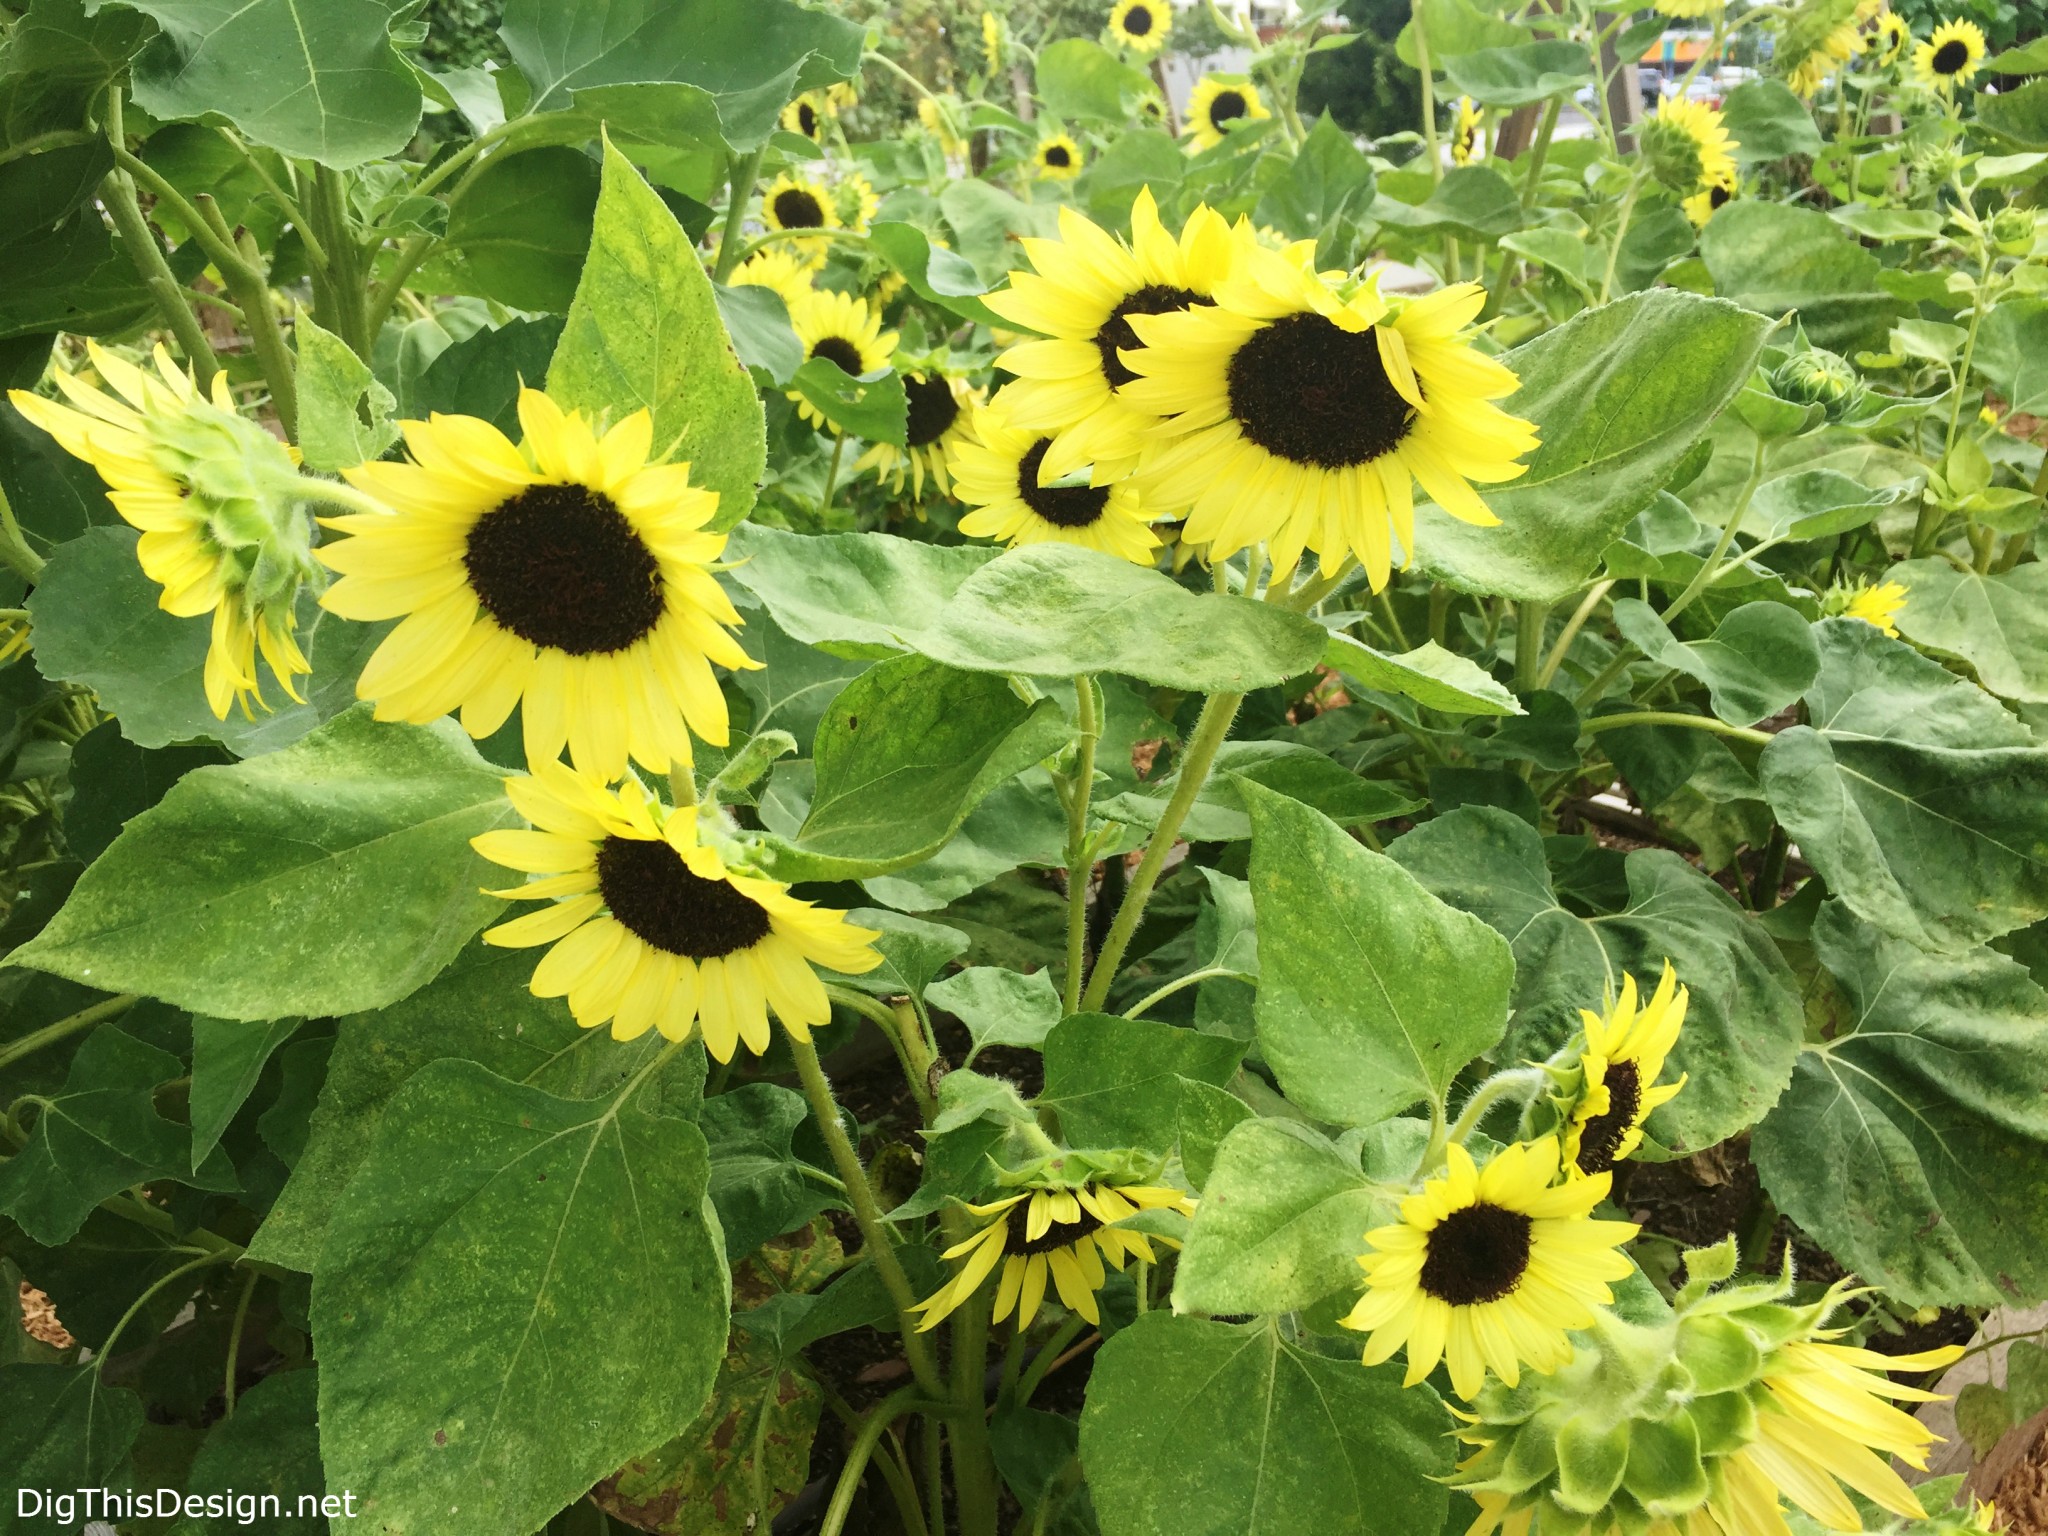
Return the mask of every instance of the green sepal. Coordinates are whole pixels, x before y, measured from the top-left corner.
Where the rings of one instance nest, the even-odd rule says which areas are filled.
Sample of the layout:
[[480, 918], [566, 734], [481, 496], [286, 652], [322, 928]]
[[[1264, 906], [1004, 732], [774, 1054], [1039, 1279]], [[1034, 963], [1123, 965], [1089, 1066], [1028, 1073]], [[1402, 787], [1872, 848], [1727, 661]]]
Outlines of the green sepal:
[[1681, 1310], [1704, 1297], [1713, 1287], [1731, 1279], [1739, 1264], [1739, 1244], [1733, 1234], [1713, 1246], [1685, 1250], [1680, 1257], [1687, 1274], [1687, 1282], [1674, 1299], [1675, 1306]]
[[1692, 1423], [1698, 1443], [1706, 1455], [1717, 1456], [1728, 1454], [1754, 1440], [1758, 1431], [1755, 1407], [1746, 1391], [1731, 1391], [1702, 1396], [1688, 1405], [1686, 1412]]
[[1591, 1515], [1603, 1512], [1620, 1486], [1629, 1460], [1630, 1426], [1627, 1420], [1616, 1423], [1582, 1414], [1566, 1422], [1555, 1437], [1558, 1485], [1553, 1496], [1564, 1510]]
[[1712, 1315], [1687, 1317], [1679, 1323], [1678, 1355], [1692, 1378], [1696, 1391], [1703, 1394], [1719, 1393], [1744, 1386], [1754, 1379], [1762, 1366], [1762, 1355], [1751, 1333], [1733, 1318]]
[[1627, 1489], [1651, 1515], [1674, 1515], [1698, 1506], [1709, 1493], [1708, 1478], [1702, 1462], [1697, 1431], [1689, 1418], [1683, 1415], [1672, 1420], [1635, 1422], [1629, 1437], [1624, 1483]]

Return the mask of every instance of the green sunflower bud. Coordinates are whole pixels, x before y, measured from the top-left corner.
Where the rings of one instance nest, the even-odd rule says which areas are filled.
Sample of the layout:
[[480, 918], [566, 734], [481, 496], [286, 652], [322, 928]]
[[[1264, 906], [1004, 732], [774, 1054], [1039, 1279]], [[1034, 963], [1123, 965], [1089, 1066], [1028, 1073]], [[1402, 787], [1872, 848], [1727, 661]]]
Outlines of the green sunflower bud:
[[1704, 171], [1699, 141], [1675, 122], [1654, 114], [1640, 124], [1638, 131], [1645, 164], [1658, 182], [1680, 195], [1689, 195], [1699, 189]]
[[1772, 388], [1782, 398], [1801, 405], [1819, 404], [1824, 407], [1830, 420], [1837, 420], [1855, 405], [1863, 393], [1862, 383], [1853, 366], [1837, 354], [1817, 348], [1791, 354], [1772, 374]]
[[2013, 256], [2025, 256], [2032, 252], [2036, 240], [2037, 228], [2035, 214], [2030, 210], [2008, 205], [1998, 210], [1990, 220], [1989, 231], [1991, 239], [2000, 253]]

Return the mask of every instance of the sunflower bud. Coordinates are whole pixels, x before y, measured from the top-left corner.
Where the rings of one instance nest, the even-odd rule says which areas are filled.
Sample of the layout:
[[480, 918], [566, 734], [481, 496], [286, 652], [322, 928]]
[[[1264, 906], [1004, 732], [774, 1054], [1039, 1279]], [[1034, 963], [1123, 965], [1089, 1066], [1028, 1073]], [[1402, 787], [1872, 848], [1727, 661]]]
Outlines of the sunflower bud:
[[1989, 232], [1992, 242], [2001, 254], [2013, 256], [2026, 256], [2032, 252], [2036, 239], [2037, 228], [2034, 212], [2013, 205], [1998, 209], [1989, 222]]
[[1862, 383], [1854, 368], [1841, 356], [1823, 349], [1813, 348], [1791, 354], [1774, 372], [1771, 379], [1773, 390], [1782, 398], [1801, 405], [1821, 404], [1830, 420], [1837, 420], [1854, 406], [1863, 393]]
[[1680, 195], [1689, 195], [1697, 190], [1703, 179], [1704, 170], [1700, 142], [1675, 121], [1660, 114], [1645, 119], [1640, 125], [1639, 136], [1645, 163], [1656, 180]]

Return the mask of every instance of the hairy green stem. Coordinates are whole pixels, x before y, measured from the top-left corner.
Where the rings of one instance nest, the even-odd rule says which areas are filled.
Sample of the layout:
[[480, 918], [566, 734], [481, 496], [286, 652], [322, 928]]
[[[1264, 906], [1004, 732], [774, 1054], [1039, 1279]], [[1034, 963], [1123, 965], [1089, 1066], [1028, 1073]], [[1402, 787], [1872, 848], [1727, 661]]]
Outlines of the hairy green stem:
[[[952, 1320], [952, 1380], [955, 1411], [947, 1430], [952, 1449], [953, 1479], [961, 1536], [996, 1536], [998, 1495], [985, 1414], [984, 1390], [992, 1292], [986, 1284], [955, 1311]], [[965, 1236], [949, 1223], [948, 1236]]]
[[1636, 205], [1647, 178], [1645, 171], [1639, 168], [1632, 176], [1621, 203], [1605, 265], [1598, 301], [1602, 305], [1609, 302], [1618, 268], [1618, 262], [1623, 243], [1631, 223]]
[[1540, 686], [1539, 677], [1543, 656], [1543, 638], [1550, 607], [1548, 603], [1524, 601], [1516, 605], [1517, 619], [1514, 682], [1517, 693], [1533, 692]]
[[832, 1001], [866, 1017], [877, 1026], [889, 1041], [898, 1059], [924, 1122], [929, 1124], [935, 1113], [935, 1105], [929, 1084], [930, 1061], [920, 1030], [905, 1028], [900, 1016], [879, 1000], [847, 987], [828, 984], [827, 993]]
[[1068, 797], [1068, 832], [1065, 854], [1067, 865], [1067, 964], [1063, 993], [1063, 1013], [1078, 1012], [1085, 966], [1087, 903], [1092, 865], [1089, 855], [1088, 816], [1100, 730], [1093, 677], [1085, 674], [1076, 676], [1076, 766]]
[[1015, 1405], [1019, 1407], [1027, 1406], [1038, 1387], [1064, 1352], [1080, 1335], [1087, 1325], [1079, 1315], [1071, 1315], [1032, 1358], [1030, 1365], [1024, 1371], [1017, 1390]]
[[867, 1465], [882, 1437], [892, 1423], [907, 1414], [943, 1412], [948, 1405], [931, 1401], [921, 1396], [918, 1387], [904, 1387], [884, 1398], [863, 1417], [838, 1478], [820, 1528], [821, 1536], [840, 1536]]
[[1208, 979], [1217, 979], [1241, 974], [1226, 967], [1208, 967], [1184, 975], [1160, 987], [1126, 1010], [1124, 1016], [1128, 1018], [1138, 1018], [1155, 1005], [1179, 991]]
[[200, 392], [209, 394], [220, 364], [183, 289], [172, 272], [155, 235], [141, 212], [133, 178], [118, 168], [108, 172], [101, 185], [101, 201], [113, 221], [117, 237], [149, 291], [161, 318], [173, 333], [193, 369]]
[[252, 1267], [247, 1273], [240, 1291], [232, 1319], [225, 1366], [223, 1391], [224, 1403], [224, 1417], [232, 1417], [237, 1399], [237, 1377], [242, 1340], [249, 1309], [257, 1283], [261, 1276], [260, 1270]]
[[1588, 735], [1623, 727], [1643, 725], [1674, 726], [1704, 730], [1729, 737], [1761, 744], [1768, 743], [1772, 738], [1769, 733], [1750, 728], [1733, 726], [1712, 717], [1673, 711], [1643, 710], [1596, 716], [1584, 721], [1581, 728]]
[[25, 581], [32, 583], [39, 578], [46, 562], [28, 543], [4, 491], [0, 489], [0, 563], [11, 569]]
[[1547, 687], [1557, 675], [1574, 640], [1615, 583], [1611, 580], [1596, 582], [1562, 629], [1536, 679], [1537, 687]]
[[1723, 527], [1714, 549], [1680, 594], [1661, 615], [1667, 625], [1726, 572], [1721, 563], [1737, 533], [1763, 476], [1765, 460], [1765, 441], [1759, 434], [1755, 439], [1751, 471]]
[[16, 1062], [62, 1040], [122, 1014], [141, 999], [135, 994], [121, 994], [96, 1003], [21, 1037], [0, 1049], [0, 1070], [5, 1070]]
[[261, 268], [261, 258], [252, 238], [245, 231], [238, 243], [210, 194], [199, 194], [195, 201], [199, 213], [220, 240], [239, 248], [242, 259], [235, 267], [221, 269], [245, 315], [255, 354], [269, 388], [273, 405], [288, 440], [297, 443], [297, 423], [295, 366], [281, 329], [270, 292], [268, 276]]
[[1474, 1090], [1449, 1130], [1449, 1140], [1463, 1145], [1476, 1130], [1487, 1112], [1504, 1097], [1512, 1097], [1525, 1104], [1539, 1091], [1547, 1079], [1541, 1067], [1524, 1067], [1497, 1073], [1485, 1080]]
[[728, 195], [726, 213], [713, 273], [713, 280], [723, 284], [741, 259], [743, 242], [739, 235], [747, 202], [758, 179], [767, 149], [765, 142], [747, 157], [732, 156], [728, 163]]
[[103, 1372], [104, 1366], [114, 1355], [114, 1347], [128, 1325], [150, 1299], [183, 1276], [239, 1256], [216, 1251], [205, 1253], [169, 1272], [142, 1292], [121, 1316], [92, 1362], [92, 1369], [97, 1373]]

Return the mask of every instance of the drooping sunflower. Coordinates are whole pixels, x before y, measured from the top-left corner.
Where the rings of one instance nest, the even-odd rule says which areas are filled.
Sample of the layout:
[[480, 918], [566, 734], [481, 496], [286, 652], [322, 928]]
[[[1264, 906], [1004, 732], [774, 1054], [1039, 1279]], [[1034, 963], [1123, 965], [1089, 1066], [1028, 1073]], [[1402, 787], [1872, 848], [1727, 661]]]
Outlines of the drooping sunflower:
[[60, 368], [54, 376], [71, 407], [18, 389], [8, 392], [15, 409], [73, 456], [92, 464], [108, 487], [112, 506], [141, 533], [136, 556], [145, 574], [162, 587], [158, 606], [179, 617], [212, 616], [212, 635], [203, 673], [204, 690], [215, 718], [225, 718], [231, 706], [264, 706], [255, 663], [258, 650], [287, 694], [298, 701], [295, 678], [312, 670], [295, 639], [295, 598], [302, 584], [322, 578], [310, 548], [311, 525], [301, 502], [323, 495], [320, 483], [300, 476], [293, 451], [236, 410], [225, 372], [215, 374], [210, 397], [158, 346], [153, 374], [89, 341], [88, 358], [107, 388], [96, 387]]
[[1724, 178], [1710, 183], [1681, 201], [1682, 210], [1695, 227], [1703, 227], [1714, 214], [1739, 194], [1739, 180], [1732, 174]]
[[764, 287], [779, 295], [793, 316], [798, 306], [814, 289], [811, 267], [786, 250], [770, 247], [755, 253], [737, 266], [726, 280], [729, 286], [751, 285]]
[[1736, 173], [1732, 140], [1720, 112], [1705, 103], [1682, 97], [1663, 97], [1654, 116], [1643, 125], [1645, 147], [1661, 178], [1684, 198], [1734, 180]]
[[960, 125], [962, 121], [959, 104], [955, 98], [948, 97], [944, 105], [930, 97], [921, 96], [917, 103], [917, 113], [920, 124], [936, 138], [943, 154], [951, 158], [966, 156], [968, 147]]
[[839, 179], [834, 188], [836, 208], [844, 227], [858, 233], [866, 232], [879, 209], [880, 201], [873, 184], [859, 171], [849, 171]]
[[699, 1027], [712, 1057], [728, 1062], [739, 1042], [759, 1055], [770, 1046], [769, 1009], [798, 1041], [830, 1020], [830, 1002], [814, 965], [857, 975], [881, 963], [870, 943], [879, 933], [848, 924], [844, 913], [796, 900], [776, 881], [729, 866], [717, 850], [699, 840], [696, 807], [667, 808], [630, 775], [618, 790], [551, 759], [506, 782], [508, 796], [532, 829], [490, 831], [471, 840], [478, 853], [502, 866], [540, 877], [491, 894], [507, 900], [541, 900], [547, 904], [484, 932], [486, 943], [513, 948], [552, 946], [536, 967], [529, 986], [536, 997], [567, 997], [573, 1016], [585, 1029], [610, 1022], [614, 1039], [631, 1040], [653, 1028], [677, 1042]]
[[1076, 141], [1066, 133], [1056, 133], [1041, 140], [1033, 151], [1033, 164], [1040, 179], [1059, 180], [1070, 180], [1078, 176], [1084, 164], [1084, 153]]
[[1048, 338], [1013, 346], [999, 356], [997, 366], [1017, 377], [1003, 392], [1011, 420], [1018, 425], [1053, 437], [1047, 459], [1051, 479], [1093, 463], [1098, 481], [1120, 477], [1136, 464], [1143, 448], [1142, 432], [1157, 419], [1133, 407], [1118, 391], [1135, 378], [1122, 355], [1137, 344], [1130, 317], [1182, 310], [1207, 300], [1232, 269], [1236, 248], [1253, 237], [1238, 234], [1206, 204], [1191, 214], [1177, 240], [1164, 229], [1149, 187], [1132, 204], [1132, 240], [1128, 246], [1070, 207], [1060, 209], [1060, 241], [1025, 238], [1022, 249], [1036, 271], [1012, 271], [1008, 288], [987, 297], [988, 306], [1001, 316]]
[[1011, 546], [1050, 541], [1080, 545], [1149, 566], [1161, 541], [1151, 528], [1135, 483], [1129, 477], [1106, 484], [1055, 484], [1043, 466], [1052, 439], [1036, 431], [1016, 427], [1009, 421], [1001, 394], [972, 414], [972, 435], [954, 442], [948, 458], [956, 496], [977, 508], [959, 521], [961, 534], [1001, 540]]
[[1138, 477], [1147, 508], [1156, 517], [1190, 509], [1183, 536], [1222, 558], [1265, 539], [1278, 572], [1291, 571], [1310, 548], [1332, 574], [1348, 555], [1360, 559], [1376, 591], [1388, 581], [1396, 539], [1405, 558], [1413, 552], [1412, 479], [1451, 516], [1482, 526], [1498, 522], [1469, 482], [1502, 483], [1525, 472], [1518, 459], [1537, 445], [1534, 427], [1490, 403], [1515, 391], [1512, 371], [1474, 349], [1461, 333], [1485, 304], [1477, 284], [1456, 285], [1393, 307], [1369, 278], [1345, 294], [1287, 254], [1244, 245], [1232, 276], [1217, 286], [1211, 306], [1129, 318], [1142, 347], [1120, 354], [1137, 378], [1122, 388], [1131, 404], [1162, 417]]
[[1408, 1386], [1421, 1381], [1445, 1358], [1455, 1391], [1469, 1399], [1479, 1391], [1489, 1371], [1510, 1387], [1518, 1383], [1523, 1365], [1547, 1374], [1571, 1358], [1570, 1333], [1594, 1322], [1593, 1307], [1611, 1302], [1610, 1282], [1627, 1277], [1633, 1266], [1617, 1248], [1640, 1230], [1632, 1223], [1591, 1219], [1590, 1213], [1606, 1194], [1611, 1177], [1603, 1174], [1552, 1187], [1560, 1168], [1559, 1143], [1550, 1137], [1506, 1147], [1479, 1169], [1461, 1144], [1448, 1146], [1449, 1169], [1401, 1203], [1401, 1222], [1365, 1234], [1372, 1249], [1358, 1260], [1367, 1274], [1368, 1292], [1344, 1320], [1344, 1326], [1369, 1333], [1362, 1359], [1371, 1366], [1406, 1346]]
[[870, 470], [896, 494], [901, 494], [906, 473], [911, 477], [914, 499], [922, 500], [927, 474], [941, 496], [952, 494], [947, 459], [954, 446], [972, 439], [972, 413], [980, 401], [980, 393], [963, 379], [938, 367], [902, 373], [907, 401], [906, 441], [903, 447], [884, 442], [872, 443], [854, 464], [854, 474]]
[[1454, 164], [1462, 166], [1471, 164], [1484, 157], [1483, 125], [1485, 116], [1469, 96], [1460, 96], [1455, 106], [1450, 148]]
[[1193, 135], [1193, 148], [1197, 151], [1210, 149], [1221, 143], [1233, 124], [1268, 119], [1270, 115], [1257, 90], [1248, 80], [1204, 75], [1191, 92], [1186, 111], [1185, 130]]
[[1879, 15], [1871, 28], [1861, 36], [1863, 56], [1879, 67], [1889, 66], [1899, 59], [1911, 39], [1911, 30], [1904, 18], [1888, 10]]
[[1987, 53], [1987, 42], [1981, 29], [1973, 22], [1953, 18], [1939, 25], [1929, 38], [1916, 46], [1913, 58], [1913, 75], [1921, 85], [1948, 95], [1959, 85], [1966, 85], [1977, 73]]
[[1803, 98], [1811, 98], [1838, 67], [1852, 59], [1858, 51], [1860, 28], [1880, 11], [1883, 0], [1804, 0], [1781, 30], [1773, 59], [1774, 66], [1781, 71], [1790, 89]]
[[1108, 19], [1109, 32], [1121, 44], [1137, 52], [1148, 54], [1157, 52], [1164, 44], [1172, 26], [1171, 10], [1164, 0], [1118, 0]]
[[912, 1309], [924, 1314], [918, 1332], [929, 1331], [967, 1300], [1002, 1262], [991, 1320], [1002, 1323], [1014, 1310], [1020, 1334], [1034, 1321], [1050, 1278], [1061, 1303], [1093, 1325], [1101, 1322], [1095, 1295], [1107, 1280], [1104, 1262], [1121, 1272], [1128, 1257], [1155, 1262], [1154, 1242], [1176, 1248], [1174, 1239], [1123, 1230], [1115, 1224], [1140, 1211], [1166, 1209], [1192, 1216], [1195, 1204], [1180, 1191], [1165, 1187], [1092, 1182], [1035, 1188], [983, 1204], [966, 1205], [975, 1216], [997, 1218], [969, 1238], [944, 1252], [945, 1259], [965, 1258], [964, 1266], [938, 1291]]
[[[784, 171], [771, 183], [761, 200], [762, 220], [772, 231], [839, 227], [840, 221], [830, 190], [819, 180]], [[830, 244], [828, 237], [817, 236], [789, 242], [814, 263], [822, 260]]]
[[1005, 37], [1005, 23], [1002, 17], [994, 11], [984, 10], [979, 18], [987, 70], [992, 75], [1003, 63]]
[[1908, 589], [1900, 583], [1887, 581], [1874, 585], [1863, 583], [1846, 596], [1840, 610], [1844, 616], [1860, 620], [1877, 628], [1888, 636], [1897, 637], [1897, 615], [1906, 607], [1909, 597]]
[[[850, 377], [857, 378], [888, 366], [899, 340], [896, 331], [883, 331], [880, 313], [866, 299], [834, 290], [819, 289], [802, 298], [792, 310], [792, 323], [807, 359], [828, 358]], [[830, 424], [799, 392], [791, 391], [788, 397], [797, 404], [802, 418], [824, 431]]]
[[1660, 1086], [1657, 1080], [1682, 1028], [1689, 998], [1667, 959], [1655, 993], [1639, 1005], [1634, 976], [1625, 974], [1620, 995], [1605, 1015], [1582, 1009], [1584, 1048], [1579, 1064], [1583, 1083], [1563, 1130], [1562, 1160], [1567, 1171], [1587, 1176], [1606, 1174], [1640, 1146], [1648, 1114], [1680, 1093], [1686, 1078]]
[[652, 421], [645, 409], [628, 416], [600, 437], [581, 413], [566, 412], [543, 392], [526, 388], [517, 403], [525, 441], [517, 447], [491, 424], [465, 415], [402, 423], [410, 461], [369, 463], [346, 472], [349, 483], [391, 509], [322, 520], [347, 537], [321, 545], [318, 556], [341, 576], [321, 602], [348, 619], [403, 621], [383, 640], [358, 679], [358, 696], [375, 700], [377, 719], [426, 723], [459, 708], [464, 729], [479, 739], [496, 731], [519, 704], [528, 761], [554, 761], [566, 745], [578, 768], [608, 779], [623, 775], [629, 758], [658, 773], [692, 761], [692, 735], [721, 746], [728, 739], [728, 710], [711, 667], [755, 667], [726, 628], [742, 622], [708, 568], [723, 552], [726, 536], [705, 531], [719, 504], [716, 493], [691, 484], [689, 464], [651, 464]]
[[781, 128], [815, 142], [823, 142], [827, 112], [823, 98], [814, 92], [805, 92], [783, 107], [779, 117]]

